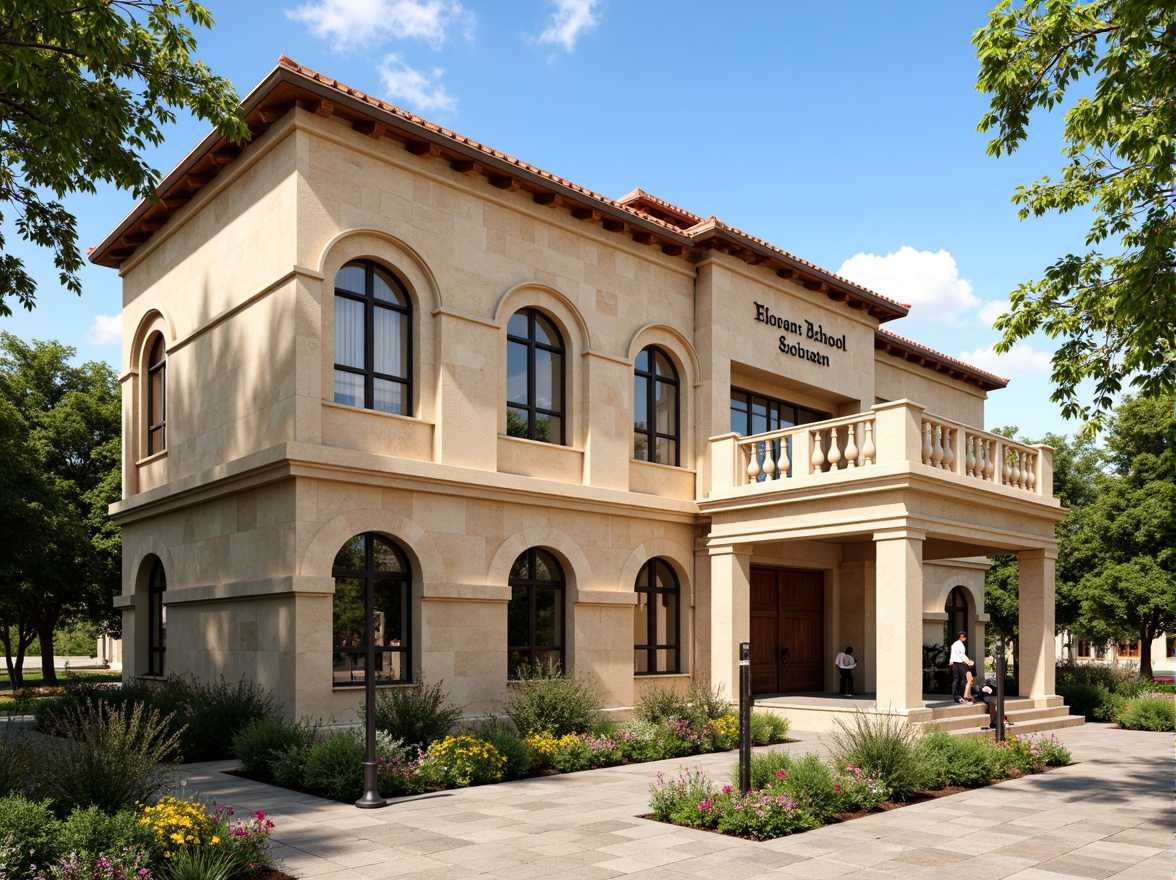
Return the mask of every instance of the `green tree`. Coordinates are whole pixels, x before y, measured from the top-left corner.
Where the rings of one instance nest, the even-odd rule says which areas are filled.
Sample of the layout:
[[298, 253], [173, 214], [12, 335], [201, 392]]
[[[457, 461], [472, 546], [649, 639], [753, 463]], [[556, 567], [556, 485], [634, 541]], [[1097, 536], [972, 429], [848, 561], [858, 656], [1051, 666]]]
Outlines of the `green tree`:
[[1095, 477], [1096, 496], [1078, 515], [1073, 544], [1073, 571], [1082, 575], [1072, 589], [1077, 606], [1075, 630], [1084, 636], [1096, 640], [1139, 639], [1141, 653], [1140, 676], [1151, 676], [1151, 640], [1176, 625], [1176, 466], [1176, 419], [1168, 400], [1127, 397], [1116, 411], [1107, 440], [1107, 471]]
[[108, 520], [106, 507], [120, 496], [121, 448], [121, 397], [116, 375], [108, 365], [95, 361], [73, 366], [74, 349], [52, 342], [26, 343], [6, 332], [0, 334], [0, 396], [10, 414], [8, 436], [25, 450], [39, 481], [27, 483], [28, 493], [22, 500], [15, 489], [10, 495], [14, 503], [36, 511], [37, 519], [15, 533], [15, 540], [5, 543], [0, 571], [13, 570], [12, 595], [18, 595], [20, 625], [31, 625], [40, 642], [44, 683], [54, 684], [53, 631], [66, 618], [82, 618], [110, 626], [114, 623], [111, 602], [120, 584], [121, 550], [117, 528]]
[[[1176, 179], [1176, 14], [1169, 0], [1026, 0], [1016, 6], [1002, 0], [973, 38], [979, 62], [978, 90], [992, 95], [990, 109], [977, 126], [981, 132], [994, 132], [987, 151], [994, 157], [1013, 152], [1026, 140], [1032, 112], [1064, 107], [1065, 164], [1058, 179], [1047, 177], [1014, 191], [1021, 218], [1089, 206], [1094, 218], [1082, 252], [1063, 255], [1039, 279], [1023, 283], [1010, 294], [1011, 308], [995, 325], [1004, 334], [996, 349], [1002, 352], [1040, 330], [1062, 342], [1052, 359], [1053, 400], [1061, 404], [1064, 416], [1086, 419], [1085, 434], [1103, 428], [1126, 379], [1145, 397], [1176, 396], [1176, 201], [1171, 196]], [[1084, 403], [1079, 384], [1093, 381], [1092, 399]]]
[[[140, 197], [154, 198], [157, 175], [141, 156], [146, 146], [163, 141], [162, 126], [174, 121], [176, 110], [184, 110], [212, 123], [236, 142], [249, 136], [232, 86], [191, 56], [197, 46], [187, 23], [210, 29], [213, 19], [199, 3], [185, 0], [0, 0], [0, 207], [24, 240], [52, 251], [62, 287], [81, 294], [76, 219], [61, 201], [68, 193], [94, 193], [98, 181], [109, 182]], [[19, 258], [6, 252], [0, 236], [0, 315], [11, 315], [11, 299], [32, 310], [37, 286]]]

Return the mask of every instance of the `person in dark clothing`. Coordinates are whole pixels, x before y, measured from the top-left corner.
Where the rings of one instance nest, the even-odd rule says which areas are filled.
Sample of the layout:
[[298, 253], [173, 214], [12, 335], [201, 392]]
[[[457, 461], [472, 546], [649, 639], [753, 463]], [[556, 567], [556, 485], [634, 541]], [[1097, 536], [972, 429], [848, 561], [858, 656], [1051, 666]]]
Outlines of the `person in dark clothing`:
[[852, 672], [858, 663], [853, 656], [853, 648], [850, 646], [836, 656], [835, 663], [839, 670], [840, 679], [839, 684], [839, 695], [853, 695], [853, 681]]

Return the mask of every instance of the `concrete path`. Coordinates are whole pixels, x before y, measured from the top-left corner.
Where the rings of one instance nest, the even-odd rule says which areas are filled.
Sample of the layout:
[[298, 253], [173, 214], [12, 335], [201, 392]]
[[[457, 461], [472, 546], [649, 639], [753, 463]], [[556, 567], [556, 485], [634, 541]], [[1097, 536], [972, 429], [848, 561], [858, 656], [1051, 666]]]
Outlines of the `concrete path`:
[[[1090, 724], [1060, 734], [1077, 762], [1071, 766], [767, 842], [757, 843], [635, 818], [648, 811], [647, 787], [658, 770], [674, 774], [680, 765], [704, 766], [714, 779], [726, 780], [736, 753], [583, 772], [426, 795], [392, 802], [388, 808], [366, 811], [224, 774], [231, 761], [187, 766], [187, 793], [233, 804], [238, 816], [262, 808], [274, 821], [275, 852], [291, 875], [318, 880], [404, 878], [408, 880], [459, 880], [470, 877], [597, 879], [611, 877], [734, 880], [757, 878], [962, 878], [1167, 880], [1172, 877], [1172, 737], [1168, 734], [1126, 731]], [[824, 752], [828, 735], [792, 732], [799, 742], [784, 747], [795, 753]]]

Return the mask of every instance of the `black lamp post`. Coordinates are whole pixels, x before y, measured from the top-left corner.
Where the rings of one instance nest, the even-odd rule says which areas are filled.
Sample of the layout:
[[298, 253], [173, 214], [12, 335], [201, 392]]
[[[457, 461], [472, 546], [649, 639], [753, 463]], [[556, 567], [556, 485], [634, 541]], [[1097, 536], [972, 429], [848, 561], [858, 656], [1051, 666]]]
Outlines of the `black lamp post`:
[[750, 643], [741, 643], [739, 647], [739, 689], [740, 752], [739, 765], [739, 783], [741, 792], [745, 793], [750, 791], [751, 733], [751, 711], [752, 703], [751, 694]]
[[998, 742], [1003, 742], [1005, 738], [1005, 692], [1004, 694], [1006, 663], [1004, 640], [999, 638], [994, 642], [994, 654], [996, 681], [996, 698], [997, 706], [996, 723], [994, 727], [994, 739]]
[[[366, 617], [365, 642], [366, 648], [365, 699], [366, 753], [364, 768], [364, 781], [365, 791], [362, 797], [355, 802], [355, 807], [367, 809], [387, 806], [387, 801], [378, 794], [376, 753], [375, 688], [375, 623], [376, 615], [369, 605]], [[367, 599], [370, 604], [372, 598], [370, 584]]]

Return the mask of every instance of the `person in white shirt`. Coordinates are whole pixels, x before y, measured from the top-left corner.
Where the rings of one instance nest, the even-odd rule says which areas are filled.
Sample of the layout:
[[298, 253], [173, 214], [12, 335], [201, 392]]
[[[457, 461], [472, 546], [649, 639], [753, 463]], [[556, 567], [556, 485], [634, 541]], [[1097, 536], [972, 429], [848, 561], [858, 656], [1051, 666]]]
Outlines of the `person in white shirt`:
[[950, 661], [952, 672], [952, 690], [953, 698], [956, 703], [963, 703], [965, 696], [971, 696], [966, 693], [968, 672], [970, 667], [974, 666], [974, 662], [966, 655], [966, 644], [967, 636], [966, 632], [959, 632], [957, 641], [952, 644], [950, 651]]
[[842, 652], [838, 653], [835, 660], [835, 664], [838, 668], [840, 677], [839, 690], [839, 695], [853, 695], [853, 684], [852, 671], [858, 663], [853, 656], [853, 649], [850, 645]]

